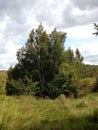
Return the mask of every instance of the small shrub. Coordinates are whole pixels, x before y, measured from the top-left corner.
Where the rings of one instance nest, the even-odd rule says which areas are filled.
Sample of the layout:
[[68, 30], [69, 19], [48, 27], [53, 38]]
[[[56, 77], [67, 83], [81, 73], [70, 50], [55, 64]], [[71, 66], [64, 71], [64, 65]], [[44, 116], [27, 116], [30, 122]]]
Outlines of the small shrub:
[[97, 75], [95, 84], [94, 88], [94, 92], [98, 92], [98, 77]]
[[35, 96], [38, 92], [38, 87], [35, 87], [39, 84], [36, 82], [33, 83], [32, 80], [29, 79], [25, 77], [24, 80], [19, 79], [18, 81], [14, 80], [7, 80], [6, 89], [7, 91], [7, 95], [30, 95]]
[[92, 92], [93, 92], [95, 82], [95, 78], [83, 78], [85, 79], [80, 79], [79, 84], [79, 92], [78, 96], [80, 97]]
[[96, 123], [98, 123], [98, 109], [95, 109], [93, 112], [93, 113], [89, 118], [90, 121]]

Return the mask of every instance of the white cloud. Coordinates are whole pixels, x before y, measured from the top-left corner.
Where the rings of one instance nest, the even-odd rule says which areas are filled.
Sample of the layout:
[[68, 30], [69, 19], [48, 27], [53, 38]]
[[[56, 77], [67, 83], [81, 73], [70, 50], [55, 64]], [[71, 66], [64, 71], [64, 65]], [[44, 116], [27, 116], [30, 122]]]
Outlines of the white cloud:
[[[17, 50], [21, 47], [23, 42], [25, 43], [26, 39], [28, 38], [29, 32], [30, 32], [32, 28], [36, 28], [37, 27], [39, 23], [43, 23], [44, 27], [49, 31], [55, 27], [57, 27], [57, 29], [62, 30], [67, 32], [68, 36], [67, 36], [70, 42], [70, 45], [74, 48], [78, 47], [85, 57], [89, 55], [97, 55], [97, 40], [98, 42], [97, 38], [95, 42], [94, 37], [92, 34], [93, 32], [93, 22], [97, 22], [98, 20], [98, 14], [97, 16], [98, 8], [98, 1], [94, 0], [88, 0], [84, 1], [78, 0], [46, 0], [35, 0], [27, 0], [21, 1], [23, 0], [18, 0], [12, 1], [14, 0], [9, 0], [9, 2], [6, 0], [1, 0], [0, 3], [0, 69], [8, 69], [10, 65], [12, 65], [16, 63], [17, 62], [16, 58], [16, 54]], [[96, 63], [94, 61], [88, 58], [88, 62]], [[74, 41], [70, 40], [74, 39]], [[88, 39], [92, 39], [92, 41], [90, 40]], [[66, 42], [65, 47], [67, 43]]]
[[6, 44], [6, 46], [1, 48], [3, 49], [1, 50], [5, 50], [5, 52], [1, 54], [0, 55], [0, 67], [2, 64], [2, 67], [0, 69], [8, 69], [12, 64], [12, 66], [15, 65], [16, 61], [17, 63], [16, 54], [17, 50], [23, 45], [19, 44], [21, 45], [17, 44], [16, 44], [12, 41], [7, 41]]
[[77, 47], [79, 49], [81, 53], [84, 58], [84, 63], [89, 64], [94, 64], [98, 65], [98, 41], [97, 37], [92, 36], [94, 37], [93, 38], [89, 37], [90, 38], [83, 38], [83, 37], [80, 39], [72, 38], [72, 39], [67, 41], [67, 48], [71, 47], [71, 49], [73, 49], [75, 51]]
[[93, 23], [91, 24], [84, 25], [80, 26], [77, 26], [66, 29], [66, 30], [68, 34], [68, 38], [74, 38], [81, 39], [84, 38], [82, 39], [87, 38], [91, 38], [95, 37], [91, 34], [94, 32], [93, 27]]

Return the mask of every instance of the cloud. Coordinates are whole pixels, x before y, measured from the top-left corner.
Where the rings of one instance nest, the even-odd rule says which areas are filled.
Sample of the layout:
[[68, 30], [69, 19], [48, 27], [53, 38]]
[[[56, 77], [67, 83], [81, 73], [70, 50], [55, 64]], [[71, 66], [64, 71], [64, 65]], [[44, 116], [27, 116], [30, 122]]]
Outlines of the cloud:
[[[19, 47], [20, 49], [21, 45], [22, 47], [20, 39], [26, 39], [27, 38], [31, 28], [31, 24], [28, 20], [28, 17], [32, 17], [31, 12], [33, 13], [34, 12], [34, 8], [37, 6], [38, 2], [38, 0], [27, 0], [21, 1], [23, 0], [18, 0], [12, 1], [14, 0], [9, 0], [9, 2], [6, 0], [1, 0], [0, 3], [0, 69], [8, 69], [10, 65], [14, 65], [17, 62], [16, 57], [16, 53]], [[23, 41], [25, 42], [27, 40]], [[33, 25], [33, 22], [32, 23]]]
[[73, 2], [75, 6], [76, 6], [82, 10], [89, 10], [94, 9], [98, 7], [98, 1], [96, 0], [91, 1], [93, 0], [87, 0], [83, 1], [79, 0], [74, 0], [71, 2]]
[[84, 58], [84, 63], [89, 64], [93, 64], [98, 65], [98, 48], [97, 50], [98, 46], [98, 41], [97, 37], [92, 37], [94, 38], [82, 38], [76, 39], [78, 38], [73, 38], [69, 40], [66, 41], [67, 47], [66, 49], [70, 47], [75, 51], [77, 47], [78, 49], [79, 47], [79, 50]]
[[98, 54], [94, 55], [90, 55], [87, 57], [86, 58], [85, 63], [88, 64], [88, 63], [91, 64], [98, 65]]
[[[97, 16], [98, 8], [98, 1], [96, 0], [87, 0], [83, 1], [79, 0], [46, 0], [23, 0], [8, 0], [10, 1], [4, 0], [0, 0], [0, 69], [5, 68], [3, 69], [8, 69], [10, 65], [14, 65], [17, 62], [16, 57], [16, 53], [19, 48], [25, 43], [32, 28], [36, 28], [37, 27], [39, 23], [44, 23], [43, 24], [48, 32], [49, 31], [55, 27], [60, 30], [66, 31], [68, 34], [68, 38], [71, 39], [76, 39], [78, 35], [78, 39], [81, 39], [92, 38], [92, 28], [91, 24], [98, 21], [98, 14]], [[77, 40], [74, 43], [76, 46]], [[79, 44], [81, 44], [80, 40], [79, 42], [78, 40]], [[81, 48], [81, 45], [79, 45], [79, 48]], [[87, 54], [83, 52], [86, 56]], [[87, 48], [84, 50], [87, 51]]]
[[[70, 0], [68, 4], [67, 3], [62, 13], [62, 18], [63, 16], [62, 22], [58, 25], [60, 29], [60, 27], [64, 28], [82, 25], [85, 25], [93, 23], [97, 21], [98, 21], [98, 14], [97, 16], [98, 9], [96, 5], [98, 5], [98, 0], [96, 3], [96, 0], [92, 1], [93, 2], [90, 1], [92, 0], [86, 0], [88, 1], [85, 0], [85, 2], [80, 0], [79, 1], [77, 0]], [[92, 8], [95, 7], [97, 8]], [[93, 3], [93, 4], [91, 3], [94, 2]], [[82, 8], [83, 7], [85, 8]]]

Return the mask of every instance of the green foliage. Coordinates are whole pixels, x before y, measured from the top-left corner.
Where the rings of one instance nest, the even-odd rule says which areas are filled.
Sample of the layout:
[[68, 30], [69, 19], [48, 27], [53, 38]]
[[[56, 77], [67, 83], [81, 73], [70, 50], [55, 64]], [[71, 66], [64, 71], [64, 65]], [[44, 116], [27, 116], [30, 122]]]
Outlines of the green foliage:
[[[31, 80], [33, 86], [34, 83], [34, 87], [36, 82], [38, 83], [38, 86], [36, 86], [40, 91], [41, 94], [36, 93], [36, 91], [35, 92], [36, 94], [35, 95], [41, 96], [43, 97], [48, 96], [52, 98], [53, 92], [54, 94], [53, 89], [54, 91], [52, 84], [54, 77], [58, 74], [59, 70], [59, 68], [63, 60], [64, 46], [64, 44], [63, 46], [66, 37], [66, 33], [62, 32], [58, 32], [55, 28], [51, 33], [52, 34], [47, 34], [42, 25], [40, 24], [38, 28], [35, 30], [33, 29], [29, 35], [29, 37], [25, 46], [18, 50], [17, 55], [18, 63], [14, 68], [10, 68], [8, 72], [7, 90], [7, 94], [9, 95], [11, 94], [15, 94], [15, 92], [13, 93], [11, 92], [10, 94], [11, 87], [18, 88], [22, 81], [22, 85], [25, 85], [21, 88], [26, 88], [25, 86], [26, 86], [24, 82], [25, 77], [26, 77]], [[20, 94], [24, 93], [19, 91], [22, 89], [19, 89], [16, 91], [16, 95], [22, 93]], [[14, 91], [14, 90], [15, 89], [11, 90]], [[14, 82], [14, 86], [13, 84]], [[15, 87], [16, 86], [18, 87]]]
[[77, 48], [75, 52], [75, 58], [77, 63], [82, 63], [83, 59], [83, 55], [82, 57], [81, 54], [78, 48]]
[[[80, 91], [84, 93], [83, 96], [87, 92], [91, 92], [94, 85], [89, 78], [93, 78], [97, 76], [95, 75], [98, 74], [98, 66], [94, 66], [88, 65], [83, 64], [83, 57], [80, 52], [77, 48], [74, 54], [74, 51], [70, 48], [65, 51], [64, 49], [64, 45], [66, 36], [66, 32], [59, 32], [55, 29], [49, 34], [45, 31], [41, 23], [36, 30], [32, 29], [32, 30], [29, 35], [27, 42], [23, 47], [18, 50], [17, 54], [17, 58], [18, 62], [15, 66], [14, 68], [10, 68], [8, 71], [8, 76], [6, 85], [7, 95], [19, 95], [24, 94], [36, 96], [41, 97], [46, 97], [55, 98], [61, 94], [65, 94], [68, 97], [72, 95], [74, 95], [74, 97], [78, 97], [77, 96]], [[97, 91], [96, 87], [95, 86], [95, 91]], [[97, 81], [96, 79], [96, 83], [97, 85]]]
[[7, 91], [7, 95], [29, 95], [36, 96], [36, 94], [38, 94], [40, 90], [39, 91], [38, 83], [37, 82], [33, 82], [32, 84], [32, 80], [27, 78], [26, 76], [23, 80], [21, 79], [17, 80], [13, 80], [13, 79], [7, 81], [7, 85], [6, 89]]
[[79, 91], [78, 96], [80, 97], [92, 92], [93, 92], [95, 83], [96, 82], [95, 78], [83, 78], [85, 79], [80, 79], [79, 82]]
[[94, 87], [94, 92], [98, 92], [98, 74], [96, 77], [96, 81]]
[[80, 77], [83, 78], [92, 77], [90, 78], [96, 77], [96, 76], [98, 73], [98, 65], [87, 65], [83, 64], [79, 67], [81, 67], [80, 70]]
[[74, 55], [74, 51], [70, 48], [69, 49], [65, 51], [64, 56], [65, 59], [63, 60], [67, 61], [65, 62], [71, 65], [76, 65], [78, 62], [78, 64], [82, 64], [83, 60], [83, 56], [81, 56], [81, 54], [78, 48], [76, 50]]
[[74, 94], [75, 98], [77, 95], [77, 88], [78, 90], [77, 85], [78, 81], [77, 72], [73, 67], [68, 64], [62, 64], [59, 70], [59, 74], [55, 76], [54, 80], [54, 84], [56, 91], [57, 96], [61, 95], [59, 94], [64, 94], [68, 97], [72, 94]]
[[66, 63], [71, 65], [75, 63], [74, 62], [75, 59], [73, 50], [70, 48], [69, 49], [65, 51], [64, 55], [64, 59]]

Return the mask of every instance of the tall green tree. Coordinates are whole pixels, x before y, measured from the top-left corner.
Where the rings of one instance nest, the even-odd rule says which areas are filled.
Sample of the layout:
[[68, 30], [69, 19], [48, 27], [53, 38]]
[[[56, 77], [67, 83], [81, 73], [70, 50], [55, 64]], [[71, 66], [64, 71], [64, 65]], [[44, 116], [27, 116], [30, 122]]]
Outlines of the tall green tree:
[[74, 63], [75, 58], [74, 57], [74, 53], [72, 49], [70, 48], [64, 52], [66, 53], [64, 54], [66, 63], [69, 63], [67, 64], [73, 65]]
[[75, 56], [76, 62], [81, 63], [82, 63], [83, 59], [83, 57], [80, 52], [78, 48], [77, 48], [75, 52]]
[[82, 71], [83, 62], [82, 64], [83, 60], [83, 57], [80, 52], [78, 48], [77, 48], [75, 52], [75, 59], [74, 63], [76, 68], [77, 68], [78, 76], [79, 80], [81, 78], [81, 74], [83, 70]]
[[[20, 81], [24, 83], [26, 81], [26, 85], [24, 85], [29, 87], [29, 83], [30, 85], [32, 80], [33, 88], [33, 89], [30, 88], [31, 91], [35, 91], [35, 89], [39, 91], [37, 92], [36, 90], [35, 95], [36, 95], [44, 97], [47, 96], [52, 97], [54, 90], [52, 83], [55, 76], [56, 75], [58, 74], [59, 70], [59, 68], [63, 60], [64, 46], [65, 39], [66, 37], [66, 33], [64, 32], [59, 32], [55, 29], [50, 33], [52, 34], [47, 34], [42, 25], [41, 23], [36, 30], [33, 29], [29, 35], [29, 37], [25, 46], [18, 50], [17, 55], [18, 64], [13, 68], [11, 68], [8, 72], [8, 76], [7, 85], [6, 90], [7, 88], [7, 94], [14, 94], [16, 93], [9, 90], [13, 87], [12, 86], [14, 85], [14, 91], [16, 87], [16, 91], [17, 89], [17, 85], [14, 84], [13, 85], [11, 81]], [[17, 93], [19, 92], [19, 88], [21, 90], [19, 87]], [[28, 80], [26, 79], [30, 79], [30, 81]], [[26, 80], [24, 80], [25, 78]]]

